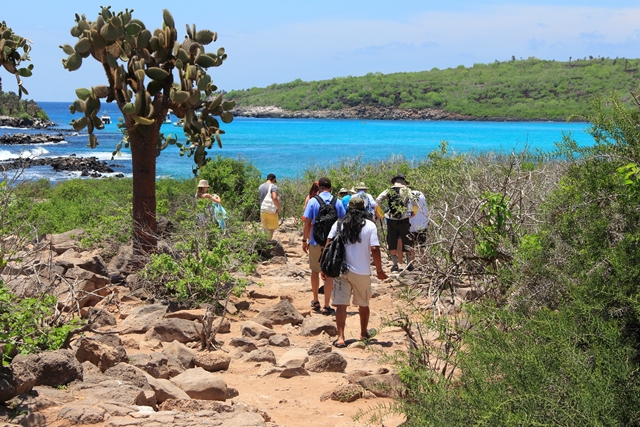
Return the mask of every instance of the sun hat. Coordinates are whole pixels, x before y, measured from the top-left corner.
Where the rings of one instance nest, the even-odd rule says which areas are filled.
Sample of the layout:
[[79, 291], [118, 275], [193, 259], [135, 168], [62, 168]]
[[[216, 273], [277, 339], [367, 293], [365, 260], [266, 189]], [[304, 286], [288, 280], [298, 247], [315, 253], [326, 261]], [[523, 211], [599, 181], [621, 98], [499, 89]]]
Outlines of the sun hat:
[[363, 210], [365, 209], [365, 205], [364, 200], [360, 197], [356, 196], [352, 196], [348, 204], [349, 209]]
[[391, 183], [395, 185], [396, 181], [402, 181], [405, 185], [409, 185], [409, 183], [406, 179], [405, 175], [400, 173], [399, 173], [391, 179]]
[[339, 190], [338, 194], [345, 194], [349, 193], [349, 190], [348, 189], [343, 187]]
[[204, 187], [209, 188], [209, 184], [207, 180], [200, 180], [198, 184], [198, 188]]
[[353, 188], [357, 191], [358, 190], [368, 190], [368, 188], [364, 182], [361, 182]]

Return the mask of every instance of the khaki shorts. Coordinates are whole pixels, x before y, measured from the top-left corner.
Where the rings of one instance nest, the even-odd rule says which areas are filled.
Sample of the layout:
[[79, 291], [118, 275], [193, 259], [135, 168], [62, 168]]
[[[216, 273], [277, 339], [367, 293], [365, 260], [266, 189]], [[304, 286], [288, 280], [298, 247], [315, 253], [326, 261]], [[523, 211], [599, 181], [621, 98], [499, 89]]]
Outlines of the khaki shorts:
[[350, 272], [345, 273], [341, 278], [334, 279], [334, 284], [332, 294], [332, 305], [349, 305], [352, 294], [353, 296], [353, 305], [364, 307], [369, 306], [369, 302], [372, 293], [371, 286], [371, 275], [361, 275]]
[[261, 212], [260, 215], [262, 223], [263, 228], [264, 228], [268, 230], [274, 230], [278, 228], [279, 226], [279, 218], [277, 213], [273, 213]]
[[322, 254], [323, 248], [321, 245], [317, 244], [313, 245], [309, 244], [308, 248], [309, 262], [309, 266], [312, 272], [320, 273], [321, 271], [320, 262], [320, 258]]

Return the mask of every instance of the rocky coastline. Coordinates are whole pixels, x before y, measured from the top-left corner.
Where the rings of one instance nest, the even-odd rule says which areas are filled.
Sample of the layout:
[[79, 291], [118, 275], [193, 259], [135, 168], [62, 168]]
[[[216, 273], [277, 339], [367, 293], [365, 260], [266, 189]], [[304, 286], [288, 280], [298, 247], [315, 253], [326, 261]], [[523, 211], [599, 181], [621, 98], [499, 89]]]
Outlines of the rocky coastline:
[[57, 143], [64, 141], [64, 137], [59, 132], [57, 135], [41, 133], [35, 134], [16, 133], [14, 134], [6, 134], [0, 136], [0, 144], [7, 145], [23, 145], [34, 144]]
[[[66, 157], [36, 158], [23, 158], [5, 162], [0, 162], [0, 170], [9, 170], [22, 169], [37, 166], [50, 166], [57, 172], [68, 172], [79, 171], [83, 177], [90, 177], [97, 178], [102, 177], [102, 173], [115, 173], [113, 167], [119, 167], [116, 165], [109, 165], [106, 161], [102, 161], [95, 157], [77, 157], [73, 154]], [[124, 177], [124, 174], [120, 173], [115, 177]]]
[[325, 109], [321, 110], [300, 110], [294, 111], [275, 106], [236, 106], [231, 112], [237, 117], [268, 118], [303, 118], [336, 119], [381, 120], [423, 120], [440, 121], [444, 120], [457, 121], [529, 121], [525, 119], [496, 117], [476, 117], [443, 111], [436, 109], [402, 109], [391, 107], [383, 107], [367, 106], [349, 107], [336, 110]]
[[0, 116], [0, 127], [25, 128], [40, 129], [44, 129], [57, 125], [51, 121], [35, 118], [30, 118], [32, 119], [25, 118], [5, 116]]

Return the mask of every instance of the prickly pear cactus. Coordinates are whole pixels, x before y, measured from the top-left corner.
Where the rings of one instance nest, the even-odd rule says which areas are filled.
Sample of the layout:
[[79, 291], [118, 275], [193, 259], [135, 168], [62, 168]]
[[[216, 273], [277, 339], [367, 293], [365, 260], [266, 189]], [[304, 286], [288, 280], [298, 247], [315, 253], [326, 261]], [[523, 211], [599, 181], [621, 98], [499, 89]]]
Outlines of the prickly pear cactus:
[[[117, 155], [123, 146], [128, 148], [132, 142], [134, 133], [142, 134], [146, 139], [155, 138], [155, 156], [170, 144], [177, 144], [181, 155], [193, 156], [198, 168], [207, 162], [207, 151], [215, 144], [222, 147], [220, 122], [229, 123], [234, 119], [230, 112], [235, 103], [225, 101], [207, 72], [209, 68], [220, 66], [228, 58], [223, 47], [208, 53], [204, 47], [217, 40], [217, 33], [207, 30], [196, 30], [195, 25], [186, 26], [186, 35], [183, 41], [179, 42], [174, 20], [170, 12], [165, 9], [162, 14], [163, 26], [152, 31], [146, 28], [145, 24], [132, 16], [133, 9], [114, 13], [109, 6], [103, 7], [94, 22], [87, 20], [85, 15], [76, 15], [75, 24], [69, 33], [78, 40], [74, 43], [60, 46], [68, 57], [62, 60], [64, 67], [70, 71], [75, 71], [81, 67], [84, 60], [90, 57], [101, 63], [108, 79], [108, 85], [76, 90], [77, 99], [69, 108], [72, 113], [82, 113], [84, 117], [71, 121], [75, 130], [87, 128], [89, 136], [89, 144], [92, 148], [99, 144], [93, 130], [103, 128], [101, 120], [97, 117], [102, 102], [117, 102], [125, 120], [119, 125], [125, 137], [112, 154]], [[187, 139], [187, 144], [178, 143], [175, 136], [165, 137], [159, 130], [169, 109], [184, 122], [183, 128]]]
[[[23, 93], [28, 95], [28, 91], [24, 87], [21, 77], [28, 77], [32, 75], [33, 64], [30, 64], [26, 67], [20, 67], [21, 62], [26, 61], [30, 61], [29, 53], [31, 49], [30, 45], [31, 41], [16, 34], [7, 25], [5, 21], [0, 22], [0, 67], [2, 67], [10, 73], [15, 75], [18, 86], [18, 96], [21, 97]], [[22, 55], [20, 52], [22, 49]]]

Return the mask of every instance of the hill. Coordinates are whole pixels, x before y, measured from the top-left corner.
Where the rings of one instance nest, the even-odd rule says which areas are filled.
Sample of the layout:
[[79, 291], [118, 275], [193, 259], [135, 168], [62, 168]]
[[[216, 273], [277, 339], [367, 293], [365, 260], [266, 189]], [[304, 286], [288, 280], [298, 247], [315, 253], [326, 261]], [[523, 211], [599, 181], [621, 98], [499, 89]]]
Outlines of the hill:
[[0, 125], [4, 126], [19, 127], [31, 127], [40, 128], [47, 127], [52, 125], [46, 112], [34, 101], [21, 99], [13, 92], [4, 92], [0, 90]]
[[[455, 119], [506, 120], [565, 120], [574, 114], [586, 116], [590, 110], [592, 101], [597, 97], [605, 97], [616, 91], [625, 103], [633, 100], [627, 89], [640, 86], [640, 59], [587, 58], [563, 62], [530, 58], [526, 60], [515, 60], [440, 70], [436, 68], [429, 71], [390, 74], [372, 73], [359, 77], [345, 77], [319, 81], [305, 82], [299, 79], [286, 84], [274, 84], [264, 88], [255, 88], [228, 92], [227, 97], [236, 101], [239, 115], [310, 117], [357, 117], [380, 118]], [[265, 109], [250, 110], [246, 107], [272, 107], [284, 109], [265, 113]]]

